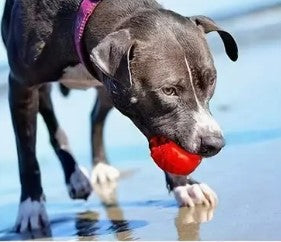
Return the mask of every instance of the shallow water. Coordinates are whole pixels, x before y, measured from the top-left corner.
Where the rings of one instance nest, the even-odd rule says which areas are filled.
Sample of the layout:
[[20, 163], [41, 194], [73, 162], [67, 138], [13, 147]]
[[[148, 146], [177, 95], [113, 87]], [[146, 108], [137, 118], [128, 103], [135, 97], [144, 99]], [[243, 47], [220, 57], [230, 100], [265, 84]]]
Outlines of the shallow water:
[[[204, 161], [193, 175], [195, 179], [208, 183], [219, 195], [219, 205], [214, 211], [203, 207], [178, 209], [174, 200], [166, 191], [163, 173], [151, 161], [146, 140], [129, 120], [115, 110], [111, 112], [106, 124], [105, 137], [108, 157], [112, 164], [122, 171], [122, 177], [116, 189], [116, 199], [118, 206], [107, 207], [102, 204], [103, 197], [98, 195], [98, 189], [87, 202], [70, 200], [67, 194], [60, 165], [49, 144], [47, 131], [40, 116], [38, 123], [38, 156], [42, 173], [43, 184], [47, 198], [47, 208], [51, 223], [51, 231], [44, 231], [19, 235], [11, 232], [16, 217], [19, 195], [19, 184], [15, 145], [7, 102], [7, 89], [0, 87], [0, 214], [0, 239], [21, 239], [42, 238], [65, 239], [124, 240], [128, 239], [141, 240], [264, 240], [281, 240], [281, 206], [280, 202], [281, 196], [280, 184], [281, 170], [281, 114], [280, 110], [281, 98], [280, 64], [281, 60], [281, 30], [281, 20], [277, 22], [274, 14], [281, 13], [279, 8], [220, 22], [225, 28], [232, 30], [237, 39], [240, 47], [240, 60], [236, 63], [230, 62], [225, 55], [219, 39], [213, 34], [209, 39], [212, 47], [218, 72], [218, 86], [211, 105], [213, 113], [225, 132], [227, 146], [218, 156]], [[89, 122], [89, 114], [94, 102], [95, 92], [90, 90], [86, 92], [76, 91], [71, 93], [70, 98], [62, 98], [55, 85], [53, 95], [57, 113], [62, 126], [68, 134], [74, 154], [79, 163], [90, 169]], [[5, 81], [7, 74], [7, 69], [1, 70], [0, 79]], [[255, 22], [258, 15], [261, 23], [258, 27]], [[174, 8], [180, 7], [175, 1]]]

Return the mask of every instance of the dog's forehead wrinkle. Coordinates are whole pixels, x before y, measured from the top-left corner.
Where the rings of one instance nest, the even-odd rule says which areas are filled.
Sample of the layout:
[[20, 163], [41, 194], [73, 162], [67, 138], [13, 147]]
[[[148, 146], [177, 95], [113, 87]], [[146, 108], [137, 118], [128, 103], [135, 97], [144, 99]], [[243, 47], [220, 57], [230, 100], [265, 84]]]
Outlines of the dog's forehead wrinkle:
[[200, 72], [204, 70], [205, 69], [214, 69], [214, 62], [211, 54], [208, 52], [201, 50], [200, 51], [196, 51], [189, 49], [189, 50], [185, 48], [185, 56], [189, 63], [192, 70], [195, 69], [195, 71], [199, 71]]
[[213, 63], [213, 57], [212, 57], [208, 43], [205, 37], [195, 31], [196, 32], [192, 31], [186, 33], [178, 34], [177, 40], [183, 48], [185, 50], [187, 59], [197, 63], [198, 65], [202, 63], [204, 65], [212, 65]]
[[176, 84], [182, 80], [186, 80], [186, 76], [185, 69], [183, 63], [179, 63], [176, 57], [174, 58], [164, 58], [160, 61], [156, 61], [151, 59], [146, 59], [148, 60], [144, 62], [141, 58], [139, 63], [137, 59], [132, 64], [132, 70], [131, 68], [133, 78], [135, 78], [142, 82], [146, 83], [149, 85], [157, 85], [160, 87], [168, 83], [172, 84]]
[[[155, 84], [161, 86], [167, 84], [176, 85], [178, 84], [190, 89], [189, 80], [189, 73], [186, 73], [186, 65], [184, 60], [185, 52], [179, 45], [175, 48], [168, 48], [162, 51], [162, 47], [157, 46], [153, 46], [147, 46], [146, 48], [142, 48], [143, 52], [140, 51], [139, 50], [131, 64], [133, 79], [134, 77], [139, 80], [147, 82], [151, 82], [152, 86]], [[195, 82], [200, 78], [206, 70], [214, 70], [213, 66], [197, 60], [201, 57], [186, 55], [190, 67], [190, 71], [194, 82]], [[159, 50], [155, 52], [155, 48], [159, 48]], [[198, 92], [198, 91], [195, 87], [195, 91]]]
[[173, 27], [175, 21], [172, 21], [160, 11], [144, 11], [143, 13], [141, 10], [139, 14], [134, 16], [124, 23], [125, 26], [131, 28], [133, 34], [135, 38], [139, 40], [147, 43], [156, 40], [164, 39], [174, 41], [175, 43], [176, 38], [173, 29], [176, 27]]
[[[172, 31], [168, 31], [169, 35], [165, 35], [156, 32], [156, 36], [154, 36], [148, 39], [148, 42], [140, 41], [139, 40], [138, 45], [135, 51], [135, 57], [132, 63], [133, 73], [137, 76], [143, 74], [147, 76], [147, 77], [143, 79], [162, 79], [166, 76], [165, 80], [169, 80], [174, 83], [173, 76], [177, 75], [180, 73], [184, 73], [185, 70], [183, 64], [183, 56], [186, 56], [189, 62], [196, 66], [200, 70], [207, 68], [212, 68], [212, 63], [208, 63], [209, 57], [201, 49], [196, 47], [196, 43], [198, 44], [193, 38], [183, 45], [184, 41], [178, 40], [186, 38], [182, 33], [180, 38], [174, 33]], [[191, 70], [195, 78], [195, 71], [192, 66]], [[144, 68], [146, 70], [144, 73]], [[171, 79], [168, 77], [171, 76]]]

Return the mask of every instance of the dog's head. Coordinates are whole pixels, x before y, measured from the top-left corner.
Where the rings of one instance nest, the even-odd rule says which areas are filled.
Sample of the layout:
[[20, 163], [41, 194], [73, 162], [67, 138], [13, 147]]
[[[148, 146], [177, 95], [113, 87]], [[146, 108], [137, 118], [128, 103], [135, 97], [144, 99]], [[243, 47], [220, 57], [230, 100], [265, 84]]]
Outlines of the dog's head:
[[156, 135], [163, 136], [176, 142], [186, 150], [207, 157], [217, 154], [224, 145], [224, 139], [220, 128], [209, 111], [209, 102], [214, 92], [217, 78], [213, 60], [206, 41], [205, 34], [214, 31], [218, 32], [224, 43], [227, 54], [234, 62], [238, 56], [237, 46], [232, 36], [227, 32], [221, 29], [209, 18], [202, 16], [197, 16], [189, 18], [183, 17], [171, 11], [161, 10], [157, 12], [146, 12], [132, 18], [121, 26], [119, 30], [109, 35], [92, 51], [91, 60], [104, 74], [104, 83], [117, 109], [130, 118], [148, 139]]

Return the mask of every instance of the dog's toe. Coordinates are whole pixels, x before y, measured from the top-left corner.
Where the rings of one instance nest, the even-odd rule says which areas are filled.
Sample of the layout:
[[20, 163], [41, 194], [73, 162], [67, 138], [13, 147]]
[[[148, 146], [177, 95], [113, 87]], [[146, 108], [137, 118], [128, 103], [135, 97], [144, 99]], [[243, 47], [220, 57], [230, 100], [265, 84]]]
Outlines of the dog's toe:
[[82, 167], [76, 166], [74, 171], [71, 176], [68, 184], [67, 185], [69, 194], [72, 199], [87, 199], [90, 195], [92, 191], [92, 187], [90, 182], [89, 180], [89, 176], [86, 168]]
[[199, 183], [200, 188], [202, 191], [204, 195], [207, 199], [210, 202], [211, 206], [216, 206], [218, 202], [218, 198], [216, 194], [207, 184], [201, 183], [200, 185]]
[[[177, 201], [179, 206], [185, 206], [194, 207], [194, 203], [193, 200], [189, 194], [186, 186], [177, 186], [173, 191], [175, 197]], [[188, 184], [187, 186], [189, 186]]]
[[190, 185], [188, 184], [184, 186], [179, 186], [175, 188], [174, 188], [173, 192], [179, 206], [184, 206], [193, 207], [197, 204], [202, 204], [206, 206], [216, 206], [218, 200], [216, 195], [215, 193], [208, 185], [204, 184], [196, 184]]
[[43, 197], [38, 201], [34, 200], [32, 200], [29, 198], [24, 201], [20, 203], [19, 208], [18, 215], [15, 227], [15, 231], [20, 232], [24, 232], [28, 230], [32, 231], [37, 230], [48, 227], [49, 226], [49, 222], [47, 214], [45, 207], [45, 203]]
[[91, 179], [95, 191], [101, 199], [106, 205], [112, 205], [116, 203], [116, 194], [117, 180], [120, 176], [120, 172], [115, 168], [107, 164], [102, 163], [98, 163], [94, 168], [92, 172]]
[[92, 183], [95, 184], [101, 184], [109, 182], [116, 182], [120, 175], [120, 172], [115, 168], [109, 165], [101, 163], [98, 163], [94, 168], [92, 172], [91, 179]]

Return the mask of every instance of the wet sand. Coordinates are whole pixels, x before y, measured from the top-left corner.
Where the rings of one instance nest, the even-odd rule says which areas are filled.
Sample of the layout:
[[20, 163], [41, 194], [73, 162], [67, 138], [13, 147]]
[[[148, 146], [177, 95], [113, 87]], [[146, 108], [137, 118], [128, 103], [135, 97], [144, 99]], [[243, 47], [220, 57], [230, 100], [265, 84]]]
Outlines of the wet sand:
[[[280, 110], [281, 100], [281, 68], [281, 22], [274, 20], [274, 14], [281, 9], [258, 15], [248, 15], [241, 20], [241, 18], [224, 21], [220, 23], [234, 32], [240, 47], [240, 60], [236, 63], [230, 62], [223, 52], [223, 48], [216, 35], [210, 37], [210, 43], [214, 51], [215, 60], [218, 71], [218, 86], [211, 105], [213, 113], [223, 129], [227, 140], [227, 146], [220, 154], [213, 158], [205, 160], [192, 177], [206, 183], [216, 191], [219, 197], [219, 205], [215, 210], [202, 207], [178, 209], [173, 198], [166, 190], [163, 174], [150, 159], [147, 142], [130, 121], [115, 110], [111, 112], [106, 124], [105, 138], [108, 157], [112, 164], [121, 170], [123, 175], [117, 187], [111, 198], [118, 206], [105, 206], [105, 197], [96, 190], [87, 202], [69, 200], [65, 186], [61, 168], [57, 159], [49, 144], [47, 131], [40, 116], [38, 123], [38, 157], [41, 167], [43, 184], [47, 198], [47, 208], [51, 223], [51, 230], [40, 233], [19, 235], [10, 232], [16, 218], [19, 196], [19, 185], [16, 152], [7, 100], [7, 90], [1, 85], [0, 92], [0, 220], [0, 239], [26, 239], [47, 237], [52, 239], [139, 240], [281, 240], [281, 191], [280, 187], [281, 171], [281, 114]], [[91, 169], [89, 138], [89, 114], [95, 100], [95, 91], [82, 92], [78, 91], [72, 92], [70, 98], [62, 98], [55, 85], [53, 94], [57, 113], [62, 126], [68, 134], [73, 151], [79, 163]], [[5, 79], [8, 71], [1, 71], [0, 78]], [[261, 23], [258, 27], [252, 22], [257, 20], [257, 16]]]

